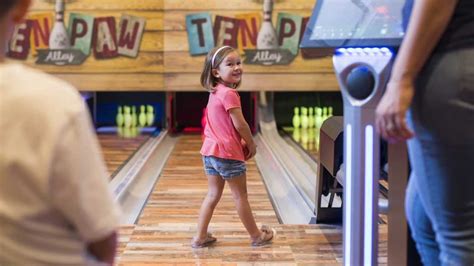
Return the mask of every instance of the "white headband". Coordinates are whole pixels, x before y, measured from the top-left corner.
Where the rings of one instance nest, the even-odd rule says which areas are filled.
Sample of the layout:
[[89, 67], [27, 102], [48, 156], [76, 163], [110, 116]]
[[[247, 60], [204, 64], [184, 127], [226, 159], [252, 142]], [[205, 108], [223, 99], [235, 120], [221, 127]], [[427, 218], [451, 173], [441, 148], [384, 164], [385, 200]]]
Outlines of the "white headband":
[[215, 66], [215, 60], [216, 56], [222, 49], [226, 48], [230, 48], [230, 46], [223, 46], [219, 48], [214, 54], [211, 61], [212, 64], [211, 65], [213, 69]]

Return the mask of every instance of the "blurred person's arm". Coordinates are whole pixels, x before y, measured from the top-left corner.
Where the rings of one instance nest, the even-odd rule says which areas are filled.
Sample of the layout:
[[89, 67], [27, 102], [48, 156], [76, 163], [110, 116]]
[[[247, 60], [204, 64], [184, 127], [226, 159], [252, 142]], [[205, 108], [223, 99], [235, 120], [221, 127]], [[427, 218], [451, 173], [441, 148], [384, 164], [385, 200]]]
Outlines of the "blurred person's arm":
[[391, 77], [389, 82], [399, 82], [405, 80], [413, 81], [418, 74], [440, 39], [446, 28], [451, 18], [458, 1], [459, 0], [414, 0], [414, 4], [412, 14], [407, 28], [406, 35], [400, 48], [394, 64]]
[[88, 244], [87, 246], [87, 250], [98, 260], [102, 262], [106, 263], [110, 265], [113, 265], [115, 256], [116, 254], [117, 242], [117, 238], [118, 236], [116, 231], [114, 231], [114, 232], [105, 238]]
[[443, 34], [452, 16], [458, 0], [415, 0], [411, 16], [405, 36], [393, 66], [391, 76], [384, 95], [376, 110], [376, 127], [385, 139], [397, 141], [412, 137], [413, 133], [408, 127], [405, 120], [405, 115], [411, 103], [414, 92], [414, 81]]

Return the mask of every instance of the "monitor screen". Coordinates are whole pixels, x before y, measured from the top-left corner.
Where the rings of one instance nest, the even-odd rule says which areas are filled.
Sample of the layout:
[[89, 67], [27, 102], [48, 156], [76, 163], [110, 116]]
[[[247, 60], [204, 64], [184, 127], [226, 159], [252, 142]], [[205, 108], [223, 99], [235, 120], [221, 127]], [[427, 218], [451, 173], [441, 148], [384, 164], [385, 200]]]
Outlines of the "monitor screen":
[[406, 0], [318, 0], [306, 28], [301, 45], [301, 49], [321, 49], [326, 50], [341, 47], [363, 47], [386, 46], [395, 47], [399, 45], [404, 35], [404, 28], [402, 25], [402, 11]]

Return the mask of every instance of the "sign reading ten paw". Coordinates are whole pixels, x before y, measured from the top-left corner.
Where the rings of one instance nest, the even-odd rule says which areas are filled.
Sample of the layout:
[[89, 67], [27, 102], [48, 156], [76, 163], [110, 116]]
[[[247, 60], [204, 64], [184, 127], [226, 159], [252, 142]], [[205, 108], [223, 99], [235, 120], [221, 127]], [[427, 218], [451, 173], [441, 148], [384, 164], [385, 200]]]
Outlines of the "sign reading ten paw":
[[188, 36], [189, 50], [191, 55], [207, 54], [214, 46], [228, 45], [238, 49], [243, 53], [245, 58], [244, 63], [248, 64], [267, 65], [289, 65], [297, 55], [299, 50], [299, 43], [309, 18], [304, 18], [300, 16], [286, 13], [278, 13], [276, 30], [272, 23], [271, 18], [273, 7], [273, 0], [264, 0], [263, 5], [263, 21], [260, 13], [242, 14], [236, 15], [236, 18], [216, 15], [212, 25], [211, 14], [207, 13], [190, 14], [186, 16], [186, 25]]
[[92, 51], [96, 59], [106, 59], [121, 56], [136, 58], [138, 54], [145, 25], [145, 19], [124, 14], [120, 17], [117, 27], [116, 17], [94, 17], [86, 14], [70, 13], [67, 29], [64, 20], [65, 0], [56, 0], [55, 13], [36, 14], [29, 16], [24, 23], [16, 27], [9, 41], [7, 55], [12, 58], [25, 60], [31, 52], [36, 58], [36, 64], [63, 65], [77, 65], [82, 64]]

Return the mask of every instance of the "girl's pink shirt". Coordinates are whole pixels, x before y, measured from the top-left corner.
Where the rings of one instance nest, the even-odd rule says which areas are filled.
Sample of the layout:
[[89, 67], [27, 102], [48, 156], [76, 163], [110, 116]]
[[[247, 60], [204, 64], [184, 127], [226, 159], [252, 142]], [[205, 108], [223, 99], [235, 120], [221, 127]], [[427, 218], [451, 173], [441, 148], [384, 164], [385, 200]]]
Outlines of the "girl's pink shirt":
[[229, 113], [229, 110], [233, 108], [241, 108], [240, 96], [237, 91], [222, 84], [218, 84], [215, 89], [215, 91], [210, 93], [209, 100], [207, 106], [206, 125], [204, 131], [204, 141], [200, 153], [206, 156], [214, 156], [219, 158], [245, 161], [243, 149], [241, 142], [241, 136], [235, 128]]

